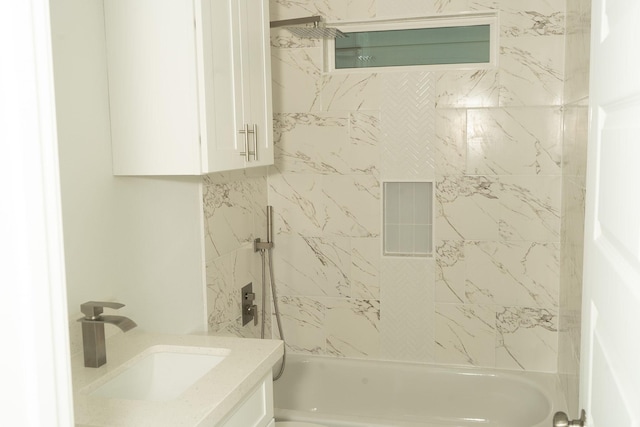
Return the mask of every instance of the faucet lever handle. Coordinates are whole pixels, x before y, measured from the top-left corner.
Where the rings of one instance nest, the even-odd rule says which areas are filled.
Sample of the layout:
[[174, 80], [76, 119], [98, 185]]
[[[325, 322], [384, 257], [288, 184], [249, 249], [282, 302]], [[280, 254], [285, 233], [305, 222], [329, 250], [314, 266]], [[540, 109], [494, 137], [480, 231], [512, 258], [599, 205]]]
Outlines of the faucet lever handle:
[[81, 312], [85, 315], [87, 319], [94, 319], [103, 313], [103, 308], [118, 309], [124, 307], [124, 304], [113, 302], [93, 301], [89, 301], [81, 304]]

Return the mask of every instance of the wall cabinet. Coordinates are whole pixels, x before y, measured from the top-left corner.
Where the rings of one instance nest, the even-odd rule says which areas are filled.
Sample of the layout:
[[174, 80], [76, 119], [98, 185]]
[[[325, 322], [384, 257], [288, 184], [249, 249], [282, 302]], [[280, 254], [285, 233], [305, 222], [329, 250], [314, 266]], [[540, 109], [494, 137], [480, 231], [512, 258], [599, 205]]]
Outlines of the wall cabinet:
[[268, 0], [105, 0], [105, 23], [114, 175], [197, 175], [220, 171], [273, 164], [271, 89]]

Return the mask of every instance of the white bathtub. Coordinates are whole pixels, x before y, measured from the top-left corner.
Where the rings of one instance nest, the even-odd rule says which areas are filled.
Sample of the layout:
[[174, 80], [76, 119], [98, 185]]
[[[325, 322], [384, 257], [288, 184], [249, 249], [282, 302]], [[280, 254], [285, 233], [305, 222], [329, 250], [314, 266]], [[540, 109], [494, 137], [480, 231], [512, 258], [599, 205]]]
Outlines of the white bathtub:
[[555, 410], [566, 410], [555, 375], [469, 368], [454, 368], [410, 363], [382, 362], [309, 356], [290, 355], [287, 359], [287, 366], [282, 378], [274, 383], [276, 419], [280, 421], [308, 421], [331, 427], [417, 427], [550, 427]]

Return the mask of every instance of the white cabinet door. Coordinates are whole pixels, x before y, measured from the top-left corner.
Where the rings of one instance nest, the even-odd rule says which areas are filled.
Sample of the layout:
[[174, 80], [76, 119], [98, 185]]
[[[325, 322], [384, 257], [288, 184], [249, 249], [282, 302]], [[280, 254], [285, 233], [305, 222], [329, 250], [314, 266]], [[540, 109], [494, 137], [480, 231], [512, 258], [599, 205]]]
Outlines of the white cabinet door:
[[269, 14], [267, 1], [243, 0], [232, 0], [238, 3], [240, 9], [241, 22], [246, 25], [239, 37], [247, 43], [242, 46], [242, 81], [244, 85], [243, 90], [244, 122], [248, 129], [254, 133], [249, 135], [254, 143], [249, 145], [254, 154], [249, 156], [248, 167], [273, 164], [273, 147], [272, 138], [273, 134], [271, 94], [271, 68], [263, 64], [270, 64]]
[[201, 11], [196, 20], [200, 56], [199, 71], [205, 94], [200, 101], [201, 120], [206, 124], [204, 131], [208, 144], [203, 145], [203, 168], [205, 172], [253, 167], [273, 164], [273, 157], [269, 25], [268, 2], [264, 0], [203, 0], [196, 6]]
[[237, 17], [231, 0], [203, 0], [197, 2], [200, 10], [196, 17], [197, 37], [199, 56], [199, 73], [204, 95], [200, 100], [201, 119], [203, 125], [203, 140], [208, 142], [202, 146], [203, 173], [223, 170], [240, 169], [245, 167], [245, 160], [241, 154], [244, 146], [238, 132], [239, 127], [242, 122], [242, 96], [237, 96], [238, 89], [242, 87], [242, 78], [239, 58], [237, 53], [240, 49], [239, 33], [234, 22]]
[[223, 423], [221, 427], [269, 427], [273, 421], [274, 417], [273, 388], [272, 374], [269, 372], [260, 383], [233, 412]]
[[113, 165], [114, 175], [148, 175], [199, 174], [201, 169], [200, 146], [200, 129], [198, 103], [199, 91], [196, 69], [196, 59], [197, 55], [193, 32], [194, 2], [159, 0], [110, 0], [104, 2], [109, 92]]
[[593, 5], [591, 63], [590, 109], [591, 117], [588, 156], [583, 303], [582, 318], [581, 383], [580, 401], [587, 414], [587, 425], [591, 427], [640, 427], [640, 200], [636, 189], [640, 179], [638, 163], [640, 156], [640, 54], [637, 47], [640, 36], [638, 25], [640, 18], [640, 3], [636, 0], [594, 0]]
[[114, 175], [196, 175], [273, 163], [268, 6], [267, 0], [198, 0], [191, 2], [168, 0], [105, 0], [105, 17], [109, 79]]

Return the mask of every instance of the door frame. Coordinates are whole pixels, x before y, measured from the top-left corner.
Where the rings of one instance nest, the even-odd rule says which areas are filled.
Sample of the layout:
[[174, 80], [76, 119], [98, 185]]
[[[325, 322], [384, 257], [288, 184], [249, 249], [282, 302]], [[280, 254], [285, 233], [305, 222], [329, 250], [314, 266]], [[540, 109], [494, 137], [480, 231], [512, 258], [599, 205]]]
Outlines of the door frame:
[[11, 349], [1, 353], [0, 371], [3, 379], [0, 391], [5, 398], [0, 411], [0, 424], [30, 426], [73, 426], [73, 410], [61, 208], [49, 4], [49, 0], [23, 0], [0, 2], [0, 94], [0, 192], [2, 199], [0, 206], [0, 254], [2, 261], [0, 272], [0, 297], [3, 320], [0, 324], [0, 334]]

